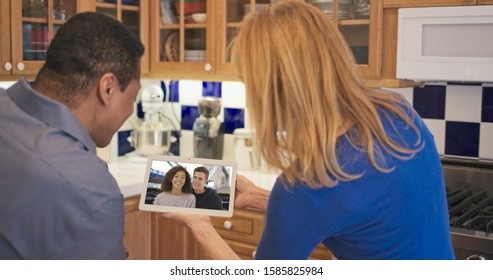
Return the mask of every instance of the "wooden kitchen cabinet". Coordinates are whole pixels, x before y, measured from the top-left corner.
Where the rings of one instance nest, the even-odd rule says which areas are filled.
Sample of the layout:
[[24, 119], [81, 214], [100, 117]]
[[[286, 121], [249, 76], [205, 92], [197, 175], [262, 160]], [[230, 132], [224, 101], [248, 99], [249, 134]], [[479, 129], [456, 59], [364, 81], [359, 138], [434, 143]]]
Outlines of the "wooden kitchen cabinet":
[[[33, 79], [44, 63], [46, 56], [46, 51], [51, 40], [60, 26], [70, 17], [77, 13], [87, 11], [94, 11], [107, 14], [119, 20], [138, 34], [145, 46], [148, 44], [148, 0], [109, 0], [105, 1], [93, 0], [88, 1], [84, 0], [0, 0], [1, 9], [0, 30], [0, 42], [1, 46], [0, 57], [1, 61], [0, 80], [15, 80], [22, 76]], [[142, 60], [142, 73], [146, 74], [149, 70], [148, 50]]]
[[121, 22], [139, 37], [145, 47], [145, 51], [141, 64], [141, 73], [145, 75], [149, 73], [149, 27], [149, 0], [91, 0], [89, 10], [105, 14], [114, 18]]
[[457, 6], [476, 5], [478, 2], [478, 0], [384, 0], [384, 8], [392, 8], [415, 7], [423, 7], [444, 6]]
[[[214, 226], [219, 234], [242, 259], [248, 260], [253, 259], [262, 233], [265, 221], [265, 213], [254, 210], [235, 209], [234, 216], [230, 218], [214, 217], [212, 220]], [[328, 260], [332, 259], [332, 255], [330, 251], [321, 244], [314, 250], [309, 259], [324, 259]]]
[[[179, 225], [172, 221], [166, 219], [160, 218], [155, 214], [153, 214], [152, 227], [152, 259], [169, 260], [189, 260], [210, 259], [202, 248], [196, 242], [191, 232], [187, 227]], [[212, 217], [212, 222], [218, 233], [226, 242], [242, 259], [247, 260], [253, 259], [261, 236], [265, 221], [265, 213], [254, 210], [235, 209], [234, 216], [230, 218], [216, 217]], [[321, 244], [313, 252], [309, 259], [323, 259], [328, 260], [332, 259], [332, 253]]]
[[0, 61], [0, 77], [11, 74], [12, 65], [11, 52], [11, 45], [10, 22], [10, 0], [0, 0]]
[[[332, 20], [336, 22], [349, 45], [352, 50], [361, 73], [367, 78], [376, 79], [380, 78], [382, 35], [381, 31], [382, 25], [382, 0], [371, 0], [366, 12], [354, 13], [349, 0], [334, 0], [333, 11], [325, 11]], [[234, 78], [231, 74], [230, 55], [228, 51], [228, 47], [235, 35], [237, 34], [239, 25], [243, 18], [247, 13], [255, 12], [255, 5], [260, 6], [269, 4], [271, 0], [262, 0], [258, 1], [248, 0], [221, 0], [217, 2], [216, 13], [216, 40], [217, 44], [216, 63], [217, 72], [221, 77]]]
[[197, 243], [194, 238], [192, 233], [188, 227], [180, 225], [170, 220], [162, 218], [159, 218], [158, 214], [154, 213], [152, 215], [151, 234], [152, 238], [151, 243], [152, 248], [151, 251], [151, 259], [156, 260], [191, 260], [208, 259], [202, 248]]
[[[150, 0], [150, 77], [160, 78], [165, 77], [169, 79], [213, 79], [215, 72], [215, 46], [213, 22], [215, 18], [215, 5], [217, 1], [207, 0], [185, 3], [184, 0]], [[206, 14], [198, 18], [193, 17], [194, 14]]]
[[133, 260], [151, 260], [151, 213], [140, 211], [138, 208], [140, 196], [135, 196], [125, 199], [125, 227], [124, 244], [128, 254], [128, 259]]
[[478, 0], [478, 5], [493, 5], [493, 0]]
[[46, 56], [46, 50], [51, 39], [62, 24], [72, 15], [82, 10], [87, 6], [87, 2], [79, 0], [39, 0], [29, 1], [1, 0], [2, 9], [1, 30], [1, 61], [2, 67], [0, 74], [4, 78], [12, 79], [12, 75], [34, 77], [43, 64]]

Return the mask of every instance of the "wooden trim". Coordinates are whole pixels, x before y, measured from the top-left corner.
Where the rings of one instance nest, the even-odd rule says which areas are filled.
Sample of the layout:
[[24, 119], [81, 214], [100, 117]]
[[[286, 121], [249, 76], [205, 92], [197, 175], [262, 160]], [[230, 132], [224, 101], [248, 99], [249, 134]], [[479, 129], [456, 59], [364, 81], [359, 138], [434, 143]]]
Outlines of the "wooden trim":
[[[476, 5], [479, 0], [384, 0], [384, 8], [391, 8], [414, 7], [423, 7], [444, 6], [457, 6]], [[492, 1], [488, 0], [486, 1]]]

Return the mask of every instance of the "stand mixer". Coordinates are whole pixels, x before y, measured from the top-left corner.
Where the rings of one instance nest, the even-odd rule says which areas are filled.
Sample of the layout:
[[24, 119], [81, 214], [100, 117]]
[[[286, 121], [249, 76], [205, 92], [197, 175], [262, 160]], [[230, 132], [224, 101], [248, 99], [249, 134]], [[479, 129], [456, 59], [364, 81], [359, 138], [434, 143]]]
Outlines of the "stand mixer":
[[173, 127], [170, 120], [163, 116], [161, 112], [165, 104], [164, 99], [164, 92], [161, 87], [155, 85], [151, 85], [143, 88], [140, 93], [142, 108], [144, 115], [144, 120], [139, 119], [132, 122], [134, 128], [128, 140], [136, 150], [137, 154], [143, 156], [147, 156], [153, 154], [164, 154], [168, 153], [171, 145], [171, 136], [173, 129]]
[[220, 112], [221, 106], [220, 98], [210, 97], [200, 98], [198, 104], [200, 116], [195, 121], [193, 125], [194, 139], [194, 156], [199, 158], [222, 159], [224, 135], [224, 126], [217, 118]]

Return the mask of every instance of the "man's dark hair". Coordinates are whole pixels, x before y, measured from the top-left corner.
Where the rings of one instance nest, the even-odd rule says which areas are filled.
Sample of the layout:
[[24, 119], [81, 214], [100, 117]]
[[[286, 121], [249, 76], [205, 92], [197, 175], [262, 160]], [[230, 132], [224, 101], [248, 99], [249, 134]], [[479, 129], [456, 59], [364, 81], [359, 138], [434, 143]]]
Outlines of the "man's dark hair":
[[81, 93], [87, 94], [87, 90], [105, 73], [112, 72], [118, 80], [121, 89], [123, 92], [131, 81], [140, 77], [140, 59], [144, 52], [144, 47], [137, 36], [116, 20], [103, 14], [90, 12], [76, 14], [72, 17], [59, 29], [51, 42], [47, 52], [47, 60], [36, 78], [49, 85], [51, 80], [63, 87], [58, 95], [55, 91], [50, 93], [57, 99], [68, 104], [74, 100], [73, 96], [66, 95]]

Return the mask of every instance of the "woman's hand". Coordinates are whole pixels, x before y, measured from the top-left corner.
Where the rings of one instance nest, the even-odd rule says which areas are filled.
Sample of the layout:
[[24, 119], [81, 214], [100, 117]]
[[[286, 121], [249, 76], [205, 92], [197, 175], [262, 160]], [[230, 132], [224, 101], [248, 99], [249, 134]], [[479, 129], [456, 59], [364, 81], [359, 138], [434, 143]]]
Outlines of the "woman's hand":
[[261, 210], [266, 210], [268, 198], [271, 192], [257, 186], [243, 175], [238, 175], [236, 178], [236, 183], [235, 206], [238, 208], [255, 208]]

